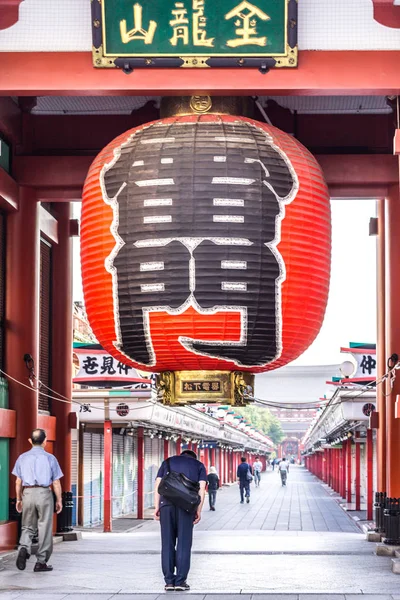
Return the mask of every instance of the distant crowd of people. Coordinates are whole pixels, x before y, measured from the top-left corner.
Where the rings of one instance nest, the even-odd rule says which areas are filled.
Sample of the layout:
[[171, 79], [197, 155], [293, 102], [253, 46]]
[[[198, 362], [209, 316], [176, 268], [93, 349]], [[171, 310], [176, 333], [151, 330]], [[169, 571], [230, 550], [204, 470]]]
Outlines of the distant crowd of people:
[[[185, 450], [180, 454], [164, 460], [159, 469], [155, 484], [155, 500], [154, 519], [160, 522], [162, 547], [161, 559], [166, 591], [189, 591], [190, 587], [187, 581], [190, 565], [194, 525], [200, 522], [203, 507], [207, 490], [210, 511], [216, 511], [217, 493], [220, 487], [220, 481], [216, 466], [211, 466], [208, 474], [203, 463], [199, 461], [195, 452], [191, 450]], [[16, 480], [17, 511], [22, 513], [22, 528], [16, 565], [20, 570], [24, 570], [31, 553], [33, 537], [38, 534], [39, 544], [36, 556], [35, 572], [51, 571], [53, 567], [47, 563], [52, 553], [52, 524], [54, 505], [57, 513], [62, 511], [61, 488], [60, 480], [63, 474], [55, 457], [45, 451], [47, 439], [46, 432], [40, 428], [31, 433], [30, 443], [33, 448], [19, 457], [13, 470]], [[286, 486], [290, 463], [284, 458], [264, 463], [257, 456], [252, 465], [247, 462], [247, 458], [243, 456], [237, 470], [237, 482], [239, 486], [240, 504], [250, 503], [250, 487], [253, 480], [256, 487], [260, 486], [264, 464], [274, 471], [276, 465], [282, 481], [282, 486]]]

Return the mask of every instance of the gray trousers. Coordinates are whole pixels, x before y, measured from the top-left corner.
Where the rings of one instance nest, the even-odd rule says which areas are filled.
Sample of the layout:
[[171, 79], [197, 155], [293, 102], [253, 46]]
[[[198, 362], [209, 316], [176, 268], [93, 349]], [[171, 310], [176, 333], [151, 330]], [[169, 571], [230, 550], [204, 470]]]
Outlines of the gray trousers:
[[36, 557], [38, 562], [43, 563], [47, 563], [52, 553], [53, 547], [52, 524], [53, 520], [54, 506], [53, 494], [50, 488], [28, 488], [24, 489], [22, 499], [22, 530], [19, 544], [19, 548], [26, 547], [28, 554], [31, 554], [32, 539], [38, 530], [39, 545]]

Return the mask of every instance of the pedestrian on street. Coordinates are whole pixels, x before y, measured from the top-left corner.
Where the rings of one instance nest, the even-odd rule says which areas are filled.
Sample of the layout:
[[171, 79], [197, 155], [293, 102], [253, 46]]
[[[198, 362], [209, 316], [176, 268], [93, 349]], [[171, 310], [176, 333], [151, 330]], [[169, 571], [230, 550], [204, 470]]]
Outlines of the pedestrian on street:
[[[191, 551], [193, 535], [193, 526], [200, 521], [202, 508], [204, 503], [207, 474], [204, 464], [197, 460], [196, 454], [191, 450], [185, 450], [178, 456], [174, 456], [163, 462], [158, 472], [155, 485], [155, 503], [154, 518], [160, 521], [162, 548], [161, 554], [163, 571], [165, 582], [165, 591], [190, 591], [190, 586], [186, 583], [190, 567]], [[195, 513], [190, 513], [175, 505], [165, 497], [160, 495], [158, 491], [161, 480], [170, 471], [182, 474], [192, 481], [199, 483], [199, 502]]]
[[241, 463], [237, 469], [237, 478], [239, 486], [240, 492], [240, 503], [243, 504], [244, 502], [244, 496], [246, 496], [246, 502], [249, 503], [250, 501], [250, 484], [253, 478], [252, 475], [252, 470], [250, 466], [246, 461], [246, 457], [241, 457]]
[[281, 477], [282, 485], [282, 486], [286, 486], [288, 471], [289, 473], [289, 464], [287, 460], [286, 462], [286, 458], [282, 458], [278, 469]]
[[261, 472], [263, 467], [263, 463], [261, 461], [259, 457], [256, 457], [256, 461], [253, 464], [253, 470], [254, 480], [256, 487], [260, 487], [261, 476]]
[[274, 471], [276, 462], [274, 458], [271, 462], [272, 470], [273, 471]]
[[22, 514], [22, 528], [16, 565], [19, 570], [24, 570], [31, 553], [32, 539], [38, 530], [39, 545], [36, 557], [37, 561], [34, 568], [34, 572], [41, 572], [52, 571], [53, 567], [47, 563], [52, 553], [53, 547], [52, 527], [53, 523], [54, 501], [53, 494], [50, 486], [52, 486], [56, 499], [56, 513], [60, 513], [62, 509], [62, 492], [60, 480], [63, 475], [57, 460], [52, 454], [46, 452], [45, 448], [47, 440], [46, 433], [43, 429], [34, 429], [28, 442], [33, 446], [31, 450], [19, 456], [11, 473], [16, 476], [16, 510]]
[[207, 476], [208, 490], [210, 510], [215, 512], [215, 507], [217, 492], [220, 486], [220, 483], [217, 471], [215, 467], [211, 465], [209, 474]]

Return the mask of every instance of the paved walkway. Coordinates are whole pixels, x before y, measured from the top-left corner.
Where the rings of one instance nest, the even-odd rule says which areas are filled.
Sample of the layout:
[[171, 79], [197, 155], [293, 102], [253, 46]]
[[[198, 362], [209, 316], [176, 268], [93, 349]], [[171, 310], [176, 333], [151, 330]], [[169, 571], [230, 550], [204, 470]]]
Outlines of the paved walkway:
[[218, 493], [217, 504], [218, 518], [206, 508], [199, 530], [219, 531], [223, 530], [316, 531], [323, 532], [327, 531], [336, 532], [359, 532], [357, 526], [341, 508], [327, 490], [316, 478], [303, 468], [293, 466], [289, 473], [287, 487], [282, 487], [278, 471], [263, 473], [260, 488], [251, 485], [251, 498], [250, 505], [240, 505], [239, 500], [239, 492], [237, 484]]
[[[238, 600], [237, 595], [244, 600], [400, 600], [400, 577], [391, 573], [391, 559], [375, 556], [375, 544], [367, 542], [351, 520], [329, 493], [313, 476], [299, 468], [292, 470], [287, 489], [281, 489], [277, 473], [265, 474], [260, 489], [252, 490], [251, 504], [240, 505], [237, 487], [224, 488], [219, 494], [216, 513], [205, 510], [201, 523], [196, 527], [191, 570], [189, 579], [192, 589], [189, 600]], [[33, 574], [33, 560], [29, 560], [26, 571], [20, 573], [15, 566], [15, 559], [10, 559], [0, 564], [0, 600], [82, 600], [106, 600], [120, 598], [124, 600], [155, 600], [164, 589], [160, 565], [160, 539], [158, 523], [148, 522], [132, 532], [106, 534], [86, 532], [82, 541], [58, 544], [51, 560], [55, 570], [51, 573]], [[173, 600], [181, 600], [182, 595], [173, 593]]]

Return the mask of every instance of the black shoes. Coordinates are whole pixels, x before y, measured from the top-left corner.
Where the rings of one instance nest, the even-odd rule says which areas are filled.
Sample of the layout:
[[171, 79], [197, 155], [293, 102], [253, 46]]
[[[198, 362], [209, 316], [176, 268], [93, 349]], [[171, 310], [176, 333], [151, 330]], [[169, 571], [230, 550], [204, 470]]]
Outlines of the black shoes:
[[243, 504], [244, 504], [244, 500], [241, 500], [240, 503]]
[[250, 496], [246, 497], [246, 502], [249, 503], [250, 503], [250, 497], [248, 497]]
[[171, 591], [175, 591], [175, 585], [171, 583], [169, 583], [165, 585], [165, 590], [166, 592]]
[[29, 558], [30, 556], [27, 551], [26, 547], [21, 547], [19, 550], [16, 562], [16, 565], [19, 570], [25, 570], [26, 566], [26, 562]]
[[177, 585], [175, 587], [175, 591], [190, 591], [190, 587], [185, 581], [183, 584]]
[[215, 507], [210, 507], [210, 511], [215, 511]]
[[37, 562], [35, 565], [34, 570], [34, 572], [46, 572], [54, 570], [52, 569], [54, 568], [50, 565], [45, 564], [47, 563], [41, 563]]

